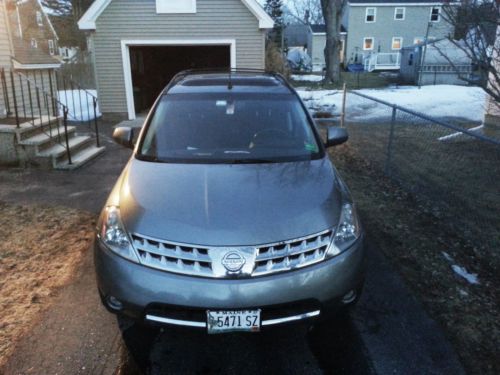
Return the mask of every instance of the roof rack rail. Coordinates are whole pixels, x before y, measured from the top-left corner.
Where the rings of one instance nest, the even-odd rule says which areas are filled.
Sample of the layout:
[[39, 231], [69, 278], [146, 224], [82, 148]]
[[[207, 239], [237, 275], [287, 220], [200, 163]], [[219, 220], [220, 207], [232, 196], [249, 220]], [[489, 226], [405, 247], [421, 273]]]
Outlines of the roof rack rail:
[[195, 69], [189, 69], [178, 72], [171, 80], [162, 92], [165, 93], [173, 86], [177, 83], [182, 79], [190, 75], [206, 73], [228, 73], [228, 85], [231, 81], [231, 74], [236, 73], [254, 73], [266, 75], [273, 77], [279, 80], [288, 88], [294, 91], [294, 89], [283, 75], [279, 73], [263, 69], [249, 68], [199, 68]]

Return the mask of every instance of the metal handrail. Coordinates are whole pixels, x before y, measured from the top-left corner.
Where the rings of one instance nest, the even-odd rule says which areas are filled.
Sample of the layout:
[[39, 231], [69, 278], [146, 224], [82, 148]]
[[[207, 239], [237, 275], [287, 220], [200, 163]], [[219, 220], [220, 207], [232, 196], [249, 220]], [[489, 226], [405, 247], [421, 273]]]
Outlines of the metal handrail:
[[[10, 70], [9, 73], [14, 115], [16, 120], [16, 127], [20, 128], [19, 107], [17, 102], [16, 85], [16, 77], [18, 81], [22, 97], [22, 112], [27, 119], [28, 112], [31, 120], [27, 122], [36, 128], [35, 115], [36, 109], [40, 120], [40, 131], [51, 138], [51, 140], [65, 148], [69, 164], [72, 163], [68, 137], [67, 124], [67, 118], [68, 110], [67, 106], [38, 86], [38, 84], [20, 72]], [[9, 103], [6, 103], [6, 107], [11, 108], [10, 102], [6, 93], [8, 94], [8, 84], [5, 73], [5, 68], [0, 69], [0, 79], [2, 82], [2, 88], [5, 88], [4, 97]], [[65, 137], [65, 143], [61, 142], [60, 126], [58, 122], [60, 118], [59, 109], [61, 109], [63, 114], [63, 122]], [[56, 120], [58, 135], [52, 135], [52, 129], [51, 114]], [[43, 124], [43, 112], [46, 111], [49, 128], [47, 132]], [[25, 98], [24, 84], [26, 85], [28, 98]], [[26, 106], [29, 102], [29, 112]]]

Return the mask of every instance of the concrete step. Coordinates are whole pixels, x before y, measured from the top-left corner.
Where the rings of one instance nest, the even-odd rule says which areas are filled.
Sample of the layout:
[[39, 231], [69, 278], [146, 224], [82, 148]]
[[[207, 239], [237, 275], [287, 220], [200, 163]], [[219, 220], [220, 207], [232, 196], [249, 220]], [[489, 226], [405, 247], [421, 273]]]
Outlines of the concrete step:
[[32, 121], [22, 123], [16, 132], [18, 137], [18, 142], [41, 133], [44, 131], [48, 133], [49, 131], [49, 125], [53, 130], [62, 125], [61, 121], [61, 117], [47, 116], [45, 115], [40, 118], [37, 118]]
[[[53, 146], [42, 151], [37, 154], [37, 158], [52, 158], [52, 167], [63, 161], [67, 159], [67, 151], [65, 146], [65, 142], [64, 142], [53, 145]], [[71, 155], [77, 154], [81, 150], [88, 147], [92, 143], [92, 139], [88, 136], [75, 136], [68, 140], [68, 143], [70, 150]]]
[[95, 158], [105, 151], [105, 147], [90, 146], [83, 149], [78, 152], [72, 156], [72, 164], [68, 164], [67, 158], [65, 159], [54, 166], [55, 169], [66, 170], [73, 170], [78, 168], [82, 166], [91, 160]]
[[[58, 133], [60, 136], [60, 141], [63, 142], [65, 141], [64, 126], [60, 126], [57, 128], [52, 130], [52, 139], [48, 132], [41, 132], [30, 137], [17, 142], [21, 145], [26, 146], [31, 146], [36, 147], [36, 152], [39, 153], [57, 144]], [[72, 126], [67, 126], [68, 134], [68, 138], [73, 138], [76, 131], [76, 127]]]

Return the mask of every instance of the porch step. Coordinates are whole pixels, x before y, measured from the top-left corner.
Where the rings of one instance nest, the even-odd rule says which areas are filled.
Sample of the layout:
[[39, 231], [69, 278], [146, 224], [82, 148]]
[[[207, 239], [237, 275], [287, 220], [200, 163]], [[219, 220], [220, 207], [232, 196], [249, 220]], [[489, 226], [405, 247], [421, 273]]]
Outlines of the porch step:
[[60, 123], [61, 117], [47, 116], [45, 115], [40, 118], [37, 118], [32, 121], [26, 122], [21, 124], [17, 130], [18, 141], [20, 141], [38, 134], [44, 130], [44, 127], [48, 133], [48, 128], [49, 124], [52, 129], [56, 129], [61, 125]]
[[[57, 135], [60, 134], [62, 140], [64, 140], [64, 126], [60, 126], [57, 128], [52, 130], [52, 139], [49, 134], [41, 131], [41, 129], [39, 133], [28, 138], [23, 139], [20, 141], [18, 143], [24, 146], [36, 146], [38, 152], [40, 152], [47, 149], [55, 144], [54, 138], [57, 138]], [[68, 133], [68, 137], [71, 138], [75, 135], [76, 130], [76, 126], [68, 126], [67, 129]]]
[[[38, 157], [52, 157], [54, 161], [54, 166], [58, 162], [67, 157], [65, 142], [58, 143], [47, 149], [37, 154]], [[80, 150], [89, 144], [92, 140], [92, 138], [88, 136], [74, 136], [68, 140], [69, 149], [72, 155], [77, 153]]]
[[66, 170], [73, 170], [78, 168], [95, 158], [101, 154], [105, 151], [105, 147], [90, 146], [92, 147], [87, 147], [81, 150], [72, 156], [72, 164], [68, 164], [68, 162], [66, 159], [54, 166], [55, 169]]

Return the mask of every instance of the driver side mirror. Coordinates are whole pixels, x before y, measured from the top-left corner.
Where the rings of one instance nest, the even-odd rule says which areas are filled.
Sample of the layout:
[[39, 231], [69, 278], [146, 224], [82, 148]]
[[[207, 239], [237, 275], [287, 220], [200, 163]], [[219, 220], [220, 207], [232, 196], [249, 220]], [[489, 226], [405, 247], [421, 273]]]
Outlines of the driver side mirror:
[[116, 143], [128, 148], [132, 149], [134, 148], [134, 144], [133, 140], [134, 136], [134, 129], [129, 127], [118, 127], [116, 128], [115, 128], [112, 135], [113, 139]]
[[345, 128], [333, 127], [328, 127], [327, 130], [327, 139], [325, 145], [326, 148], [330, 147], [344, 143], [348, 140], [348, 134]]

